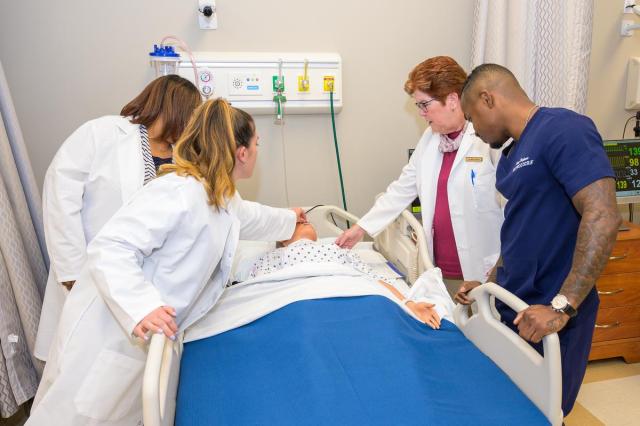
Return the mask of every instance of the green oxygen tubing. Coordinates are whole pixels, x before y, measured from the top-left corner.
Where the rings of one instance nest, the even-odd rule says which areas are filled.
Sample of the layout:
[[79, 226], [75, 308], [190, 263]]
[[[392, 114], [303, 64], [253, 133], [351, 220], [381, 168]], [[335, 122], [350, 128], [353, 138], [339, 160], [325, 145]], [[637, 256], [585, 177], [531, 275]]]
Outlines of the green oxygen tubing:
[[333, 89], [329, 92], [330, 96], [330, 109], [332, 125], [334, 142], [335, 149], [338, 169], [341, 189], [343, 209], [348, 212], [347, 208], [343, 177], [340, 158], [337, 136], [336, 128], [333, 95], [334, 94]]

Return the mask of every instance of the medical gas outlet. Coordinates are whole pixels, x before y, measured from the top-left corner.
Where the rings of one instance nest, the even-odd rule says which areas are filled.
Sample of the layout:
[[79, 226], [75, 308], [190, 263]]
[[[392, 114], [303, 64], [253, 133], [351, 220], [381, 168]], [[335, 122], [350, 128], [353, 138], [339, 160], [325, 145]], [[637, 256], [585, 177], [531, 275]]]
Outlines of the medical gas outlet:
[[201, 93], [206, 99], [210, 97], [214, 92], [213, 81], [213, 77], [211, 72], [207, 70], [202, 70], [198, 72], [199, 81], [199, 85]]
[[323, 91], [326, 92], [333, 92], [335, 89], [335, 76], [324, 76], [323, 79]]
[[273, 92], [279, 92], [281, 93], [285, 91], [285, 83], [284, 76], [280, 77], [276, 75], [275, 75], [273, 76], [272, 77], [272, 88]]
[[308, 92], [310, 91], [310, 87], [309, 80], [304, 77], [303, 75], [299, 75], [298, 78], [298, 92]]
[[282, 75], [274, 75], [272, 78], [273, 90], [274, 94], [273, 101], [275, 105], [276, 124], [282, 124], [284, 113], [283, 105], [287, 100], [286, 96], [283, 94], [285, 89], [284, 76]]
[[311, 91], [310, 90], [309, 75], [309, 60], [305, 58], [304, 62], [303, 71], [304, 69], [304, 74], [298, 76], [298, 92], [302, 92], [302, 93]]

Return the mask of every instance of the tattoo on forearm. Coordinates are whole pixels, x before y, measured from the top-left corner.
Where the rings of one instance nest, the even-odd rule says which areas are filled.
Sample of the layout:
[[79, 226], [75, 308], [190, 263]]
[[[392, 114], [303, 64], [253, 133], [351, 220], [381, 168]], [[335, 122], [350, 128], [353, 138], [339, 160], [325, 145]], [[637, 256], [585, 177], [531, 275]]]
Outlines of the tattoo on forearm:
[[604, 178], [592, 183], [578, 192], [573, 198], [574, 205], [582, 217], [578, 232], [571, 270], [565, 280], [560, 292], [579, 305], [590, 292], [606, 263], [615, 242], [618, 227], [621, 220], [615, 198], [614, 180], [610, 178]]
[[547, 327], [548, 329], [551, 333], [556, 332], [560, 330], [563, 324], [562, 323], [562, 319], [560, 318], [556, 318], [552, 319], [547, 322]]

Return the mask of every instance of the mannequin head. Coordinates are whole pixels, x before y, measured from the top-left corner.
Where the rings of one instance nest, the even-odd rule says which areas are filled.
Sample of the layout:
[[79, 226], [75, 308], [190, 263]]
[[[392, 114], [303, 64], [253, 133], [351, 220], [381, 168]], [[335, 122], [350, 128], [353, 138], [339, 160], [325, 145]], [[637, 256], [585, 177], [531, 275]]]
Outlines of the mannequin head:
[[285, 247], [299, 240], [303, 239], [307, 239], [313, 241], [317, 241], [317, 234], [314, 227], [311, 223], [298, 223], [295, 228], [294, 232], [292, 236], [289, 240], [282, 241], [281, 244]]

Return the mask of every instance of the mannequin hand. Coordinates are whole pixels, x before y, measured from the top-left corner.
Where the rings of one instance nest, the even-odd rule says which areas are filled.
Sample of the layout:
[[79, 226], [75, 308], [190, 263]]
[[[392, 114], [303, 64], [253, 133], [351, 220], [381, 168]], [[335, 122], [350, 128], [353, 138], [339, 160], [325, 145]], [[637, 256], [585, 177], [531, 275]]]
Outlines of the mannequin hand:
[[362, 240], [365, 234], [365, 230], [358, 225], [359, 224], [354, 224], [352, 227], [345, 231], [336, 239], [335, 244], [340, 247], [350, 249], [356, 244]]
[[305, 213], [303, 209], [299, 207], [294, 207], [296, 208], [291, 208], [296, 214], [296, 223], [308, 223], [307, 218]]
[[468, 293], [474, 288], [482, 284], [478, 281], [464, 281], [460, 287], [455, 295], [454, 300], [459, 303], [465, 305], [470, 305], [473, 301], [473, 299], [469, 298]]
[[172, 340], [175, 340], [175, 334], [177, 333], [178, 329], [174, 319], [176, 315], [175, 309], [168, 306], [164, 306], [157, 308], [143, 318], [133, 330], [134, 335], [148, 341], [147, 332], [156, 333], [163, 333]]
[[417, 303], [412, 301], [407, 301], [406, 305], [419, 319], [427, 325], [434, 329], [440, 329], [440, 319], [435, 309], [434, 310], [435, 305], [430, 303], [422, 302]]

